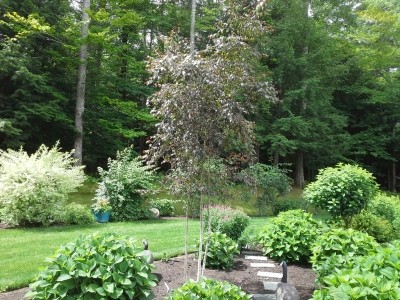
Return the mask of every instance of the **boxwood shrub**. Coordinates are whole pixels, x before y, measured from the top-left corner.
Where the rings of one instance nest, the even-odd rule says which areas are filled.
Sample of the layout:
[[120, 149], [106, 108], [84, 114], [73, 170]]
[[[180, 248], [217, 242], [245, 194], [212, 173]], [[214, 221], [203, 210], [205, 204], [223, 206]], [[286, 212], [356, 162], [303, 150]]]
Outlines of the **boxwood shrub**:
[[67, 244], [60, 247], [52, 258], [47, 259], [48, 265], [39, 275], [34, 283], [30, 285], [31, 291], [26, 296], [36, 300], [45, 299], [152, 299], [151, 288], [156, 285], [156, 277], [151, 273], [153, 266], [147, 262], [146, 258], [141, 255], [143, 248], [135, 246], [134, 241], [130, 238], [111, 233], [80, 236], [76, 242]]

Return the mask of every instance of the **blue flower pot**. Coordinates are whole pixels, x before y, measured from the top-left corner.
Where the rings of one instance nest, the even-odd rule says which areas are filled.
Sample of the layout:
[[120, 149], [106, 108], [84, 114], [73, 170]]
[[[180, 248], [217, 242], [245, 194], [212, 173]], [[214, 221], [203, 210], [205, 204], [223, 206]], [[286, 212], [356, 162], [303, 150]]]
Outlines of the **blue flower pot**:
[[103, 223], [109, 222], [109, 217], [110, 219], [111, 212], [98, 212], [100, 213], [95, 213], [96, 222]]

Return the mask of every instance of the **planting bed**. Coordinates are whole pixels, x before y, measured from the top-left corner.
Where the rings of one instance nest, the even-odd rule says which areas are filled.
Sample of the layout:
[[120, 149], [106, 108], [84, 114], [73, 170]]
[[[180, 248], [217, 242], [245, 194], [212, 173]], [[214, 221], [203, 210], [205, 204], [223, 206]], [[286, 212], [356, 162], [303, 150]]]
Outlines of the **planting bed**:
[[[250, 267], [250, 262], [244, 259], [244, 255], [241, 255], [236, 261], [234, 270], [228, 271], [212, 270], [206, 269], [205, 276], [221, 280], [226, 280], [239, 286], [244, 290], [252, 294], [261, 294], [266, 293], [263, 286], [263, 280], [268, 282], [268, 279], [262, 279], [256, 275], [259, 269]], [[183, 284], [185, 280], [184, 275], [184, 256], [181, 256], [172, 258], [167, 261], [155, 261], [156, 270], [154, 272], [162, 279], [154, 290], [157, 300], [164, 299], [167, 294], [167, 286], [171, 289], [175, 289]], [[311, 270], [309, 266], [288, 265], [288, 281], [296, 286], [301, 295], [301, 299], [310, 299], [314, 290], [315, 273]], [[0, 295], [0, 300], [17, 300], [22, 299], [23, 295], [27, 292], [27, 288], [23, 289], [1, 294]], [[190, 278], [196, 278], [197, 266], [197, 261], [193, 255], [189, 255], [188, 262], [189, 267], [188, 271]], [[282, 272], [281, 267], [276, 263], [276, 267], [268, 270], [272, 272]]]

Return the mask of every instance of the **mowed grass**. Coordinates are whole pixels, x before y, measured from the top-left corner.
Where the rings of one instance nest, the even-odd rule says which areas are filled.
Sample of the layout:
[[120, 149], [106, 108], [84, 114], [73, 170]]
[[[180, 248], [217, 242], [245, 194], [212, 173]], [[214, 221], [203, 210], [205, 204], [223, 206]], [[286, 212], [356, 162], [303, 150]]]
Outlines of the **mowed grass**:
[[[0, 230], [0, 243], [1, 247], [0, 258], [0, 291], [11, 290], [26, 286], [33, 281], [40, 268], [46, 267], [45, 258], [50, 257], [59, 246], [66, 243], [75, 241], [81, 234], [88, 234], [109, 232], [113, 232], [132, 237], [141, 245], [142, 239], [146, 238], [149, 243], [149, 249], [153, 252], [156, 259], [180, 255], [184, 253], [184, 245], [185, 219], [179, 218], [164, 220], [155, 220], [117, 223], [97, 224], [82, 226], [62, 226], [43, 228], [19, 229], [14, 229]], [[189, 251], [195, 251], [195, 243], [199, 230], [199, 220], [189, 220]], [[256, 232], [267, 222], [267, 218], [252, 218], [250, 225]]]
[[[152, 250], [156, 258], [175, 256], [184, 253], [184, 243], [185, 219], [174, 219], [172, 220], [159, 220], [113, 223], [88, 225], [84, 226], [63, 226], [43, 228], [21, 229], [14, 229], [0, 230], [0, 243], [1, 247], [0, 258], [0, 291], [15, 289], [23, 286], [27, 286], [34, 278], [40, 268], [45, 266], [44, 259], [52, 255], [59, 246], [66, 243], [74, 241], [82, 234], [113, 232], [132, 237], [138, 241], [138, 245], [141, 245], [142, 239], [147, 238], [149, 245], [149, 249]], [[195, 239], [198, 235], [199, 222], [196, 220], [189, 220], [190, 232], [190, 240], [191, 250], [194, 250]]]

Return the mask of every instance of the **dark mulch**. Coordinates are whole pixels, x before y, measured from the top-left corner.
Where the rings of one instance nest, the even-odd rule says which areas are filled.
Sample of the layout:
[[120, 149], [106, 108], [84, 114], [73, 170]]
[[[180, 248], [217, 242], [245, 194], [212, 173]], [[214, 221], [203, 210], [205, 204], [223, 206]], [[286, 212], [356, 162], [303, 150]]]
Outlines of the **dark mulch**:
[[[250, 262], [244, 259], [244, 255], [241, 255], [236, 261], [234, 269], [230, 271], [212, 270], [206, 269], [204, 275], [211, 278], [228, 281], [237, 285], [247, 292], [254, 294], [260, 294], [265, 293], [263, 286], [262, 279], [256, 275], [259, 269], [250, 267]], [[154, 263], [156, 267], [155, 272], [161, 280], [158, 285], [153, 289], [157, 300], [164, 299], [167, 294], [167, 289], [175, 289], [182, 285], [185, 281], [184, 270], [184, 256], [172, 258], [167, 261], [157, 261]], [[288, 265], [288, 282], [294, 284], [299, 291], [302, 299], [310, 299], [314, 288], [315, 274], [308, 266], [292, 265]], [[16, 300], [23, 299], [23, 295], [27, 292], [27, 288], [0, 294], [0, 300]], [[189, 277], [195, 279], [197, 270], [197, 260], [195, 260], [194, 255], [189, 255], [188, 260], [188, 271]], [[276, 263], [276, 267], [267, 270], [273, 272], [282, 272], [281, 267]], [[272, 281], [279, 281], [277, 280], [269, 280]]]

